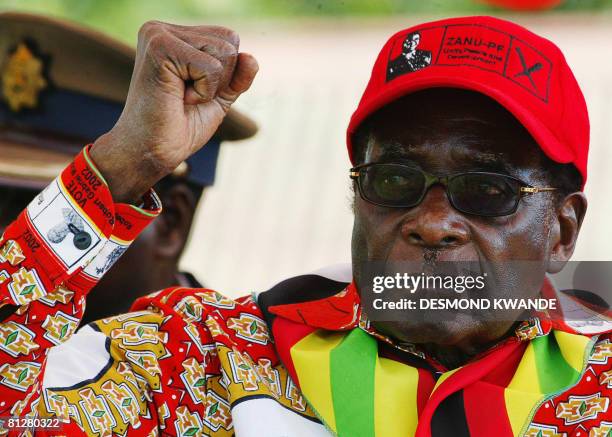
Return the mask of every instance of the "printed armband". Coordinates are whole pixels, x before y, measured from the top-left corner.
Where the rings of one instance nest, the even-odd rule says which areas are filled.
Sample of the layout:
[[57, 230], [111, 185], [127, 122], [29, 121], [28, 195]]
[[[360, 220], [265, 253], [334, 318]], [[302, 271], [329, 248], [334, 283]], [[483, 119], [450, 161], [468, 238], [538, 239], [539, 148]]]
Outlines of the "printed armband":
[[139, 208], [131, 205], [119, 203], [115, 205], [115, 218], [113, 232], [100, 251], [83, 269], [82, 274], [90, 280], [97, 282], [112, 266], [123, 254], [140, 233], [161, 210], [161, 204], [157, 196], [152, 189], [144, 196], [144, 208]]
[[83, 276], [90, 284], [83, 284], [83, 288], [90, 288], [126, 249], [142, 230], [162, 210], [155, 192], [151, 191], [143, 198], [145, 209], [123, 204], [114, 204], [106, 182], [89, 157], [86, 147], [63, 172], [59, 177], [40, 193], [7, 229], [0, 244], [0, 301], [7, 297], [5, 291], [9, 293], [12, 304], [23, 305], [44, 296], [73, 276]]

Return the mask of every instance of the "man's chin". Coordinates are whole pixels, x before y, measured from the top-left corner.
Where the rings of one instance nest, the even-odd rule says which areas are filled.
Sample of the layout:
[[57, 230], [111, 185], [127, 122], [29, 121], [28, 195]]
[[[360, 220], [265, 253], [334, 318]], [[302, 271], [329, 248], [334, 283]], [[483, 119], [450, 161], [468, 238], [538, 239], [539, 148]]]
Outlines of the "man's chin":
[[455, 319], [456, 320], [430, 322], [420, 321], [406, 321], [372, 322], [375, 328], [379, 331], [402, 343], [429, 344], [446, 345], [448, 346], [462, 344], [478, 336], [483, 330], [482, 322]]

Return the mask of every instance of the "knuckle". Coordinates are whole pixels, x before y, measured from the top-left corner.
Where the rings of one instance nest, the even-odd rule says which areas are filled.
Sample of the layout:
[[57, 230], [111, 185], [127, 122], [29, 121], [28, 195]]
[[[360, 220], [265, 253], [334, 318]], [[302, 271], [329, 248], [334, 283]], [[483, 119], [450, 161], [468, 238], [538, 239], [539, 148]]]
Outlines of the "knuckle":
[[232, 43], [235, 46], [239, 45], [240, 41], [240, 39], [239, 34], [235, 31], [230, 29], [226, 29], [227, 31], [227, 36], [228, 38]]
[[222, 64], [218, 60], [214, 60], [207, 63], [206, 68], [206, 72], [203, 77], [204, 81], [211, 86], [216, 88], [220, 82], [224, 71]]
[[200, 49], [203, 52], [208, 54], [214, 59], [215, 63], [224, 68], [235, 63], [233, 59], [237, 59], [238, 53], [235, 47], [225, 41], [224, 44], [214, 42], [214, 44], [208, 44], [204, 47]]
[[138, 32], [138, 39], [140, 40], [145, 39], [143, 40], [148, 40], [159, 34], [165, 32], [166, 24], [156, 20], [150, 20], [143, 24]]
[[215, 36], [206, 36], [201, 38], [196, 47], [202, 52], [206, 53], [215, 58], [221, 61], [225, 64], [233, 57], [238, 55], [237, 48], [225, 40]]
[[208, 73], [214, 76], [218, 76], [222, 73], [224, 69], [223, 65], [219, 60], [212, 57], [208, 57], [207, 62], [207, 67]]
[[149, 36], [147, 40], [148, 42], [148, 48], [151, 53], [151, 51], [155, 52], [160, 50], [166, 46], [166, 42], [167, 38], [165, 34], [166, 33], [156, 32]]
[[218, 39], [217, 47], [221, 55], [227, 57], [237, 56], [238, 52], [238, 50], [236, 46], [222, 39]]
[[215, 34], [224, 39], [232, 45], [236, 47], [239, 45], [240, 39], [239, 34], [235, 31], [229, 28], [221, 26], [212, 26], [212, 33]]
[[151, 34], [156, 32], [159, 28], [161, 24], [159, 21], [152, 20], [144, 23], [140, 28], [138, 34], [139, 38], [145, 38], [145, 39], [151, 36]]

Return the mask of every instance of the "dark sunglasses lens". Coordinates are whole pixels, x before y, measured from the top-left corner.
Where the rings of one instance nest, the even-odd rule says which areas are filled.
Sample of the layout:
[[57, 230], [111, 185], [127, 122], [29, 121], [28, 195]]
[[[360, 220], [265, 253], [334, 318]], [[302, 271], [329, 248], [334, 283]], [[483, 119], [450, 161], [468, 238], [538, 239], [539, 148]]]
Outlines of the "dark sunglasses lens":
[[456, 176], [449, 181], [449, 190], [452, 202], [456, 208], [466, 213], [487, 216], [501, 216], [510, 214], [514, 212], [520, 198], [520, 182], [502, 175], [473, 173]]
[[425, 176], [417, 170], [400, 165], [390, 164], [378, 164], [366, 168], [361, 171], [361, 182], [362, 193], [366, 199], [374, 203], [391, 207], [411, 207], [416, 205], [420, 201], [425, 185]]

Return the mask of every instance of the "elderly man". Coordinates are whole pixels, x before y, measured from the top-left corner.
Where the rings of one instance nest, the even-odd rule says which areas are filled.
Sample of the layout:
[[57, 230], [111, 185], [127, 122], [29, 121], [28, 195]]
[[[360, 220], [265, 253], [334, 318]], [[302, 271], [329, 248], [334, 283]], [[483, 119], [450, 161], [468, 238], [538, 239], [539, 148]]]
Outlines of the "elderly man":
[[[480, 291], [483, 298], [559, 298], [546, 275], [560, 270], [572, 254], [586, 208], [584, 187], [588, 144], [588, 119], [583, 95], [557, 46], [513, 23], [489, 17], [465, 17], [423, 24], [398, 32], [381, 50], [365, 93], [349, 125], [347, 137], [355, 186], [352, 272], [325, 271], [290, 279], [259, 295], [232, 300], [208, 289], [170, 288], [138, 300], [129, 313], [89, 325], [74, 334], [88, 290], [96, 283], [91, 270], [107, 263], [118, 243], [130, 243], [162, 207], [150, 187], [208, 141], [232, 104], [249, 87], [259, 67], [252, 56], [238, 51], [238, 35], [227, 29], [209, 26], [187, 27], [153, 22], [140, 31], [136, 63], [126, 107], [116, 126], [80, 154], [5, 231], [0, 252], [2, 302], [14, 310], [1, 324], [0, 414], [61, 418], [45, 427], [61, 426], [63, 434], [211, 435], [216, 436], [416, 436], [608, 435], [612, 425], [610, 323], [602, 317], [583, 327], [558, 312], [511, 310], [502, 317], [478, 317], [478, 313], [457, 311], [440, 320], [418, 317], [380, 317], [369, 303], [370, 266], [418, 263], [425, 272], [437, 272], [441, 263], [474, 262], [495, 281]], [[419, 48], [432, 52], [430, 65], [387, 78], [388, 63], [400, 54], [407, 34], [420, 34]], [[529, 270], [513, 261], [529, 261]]]

